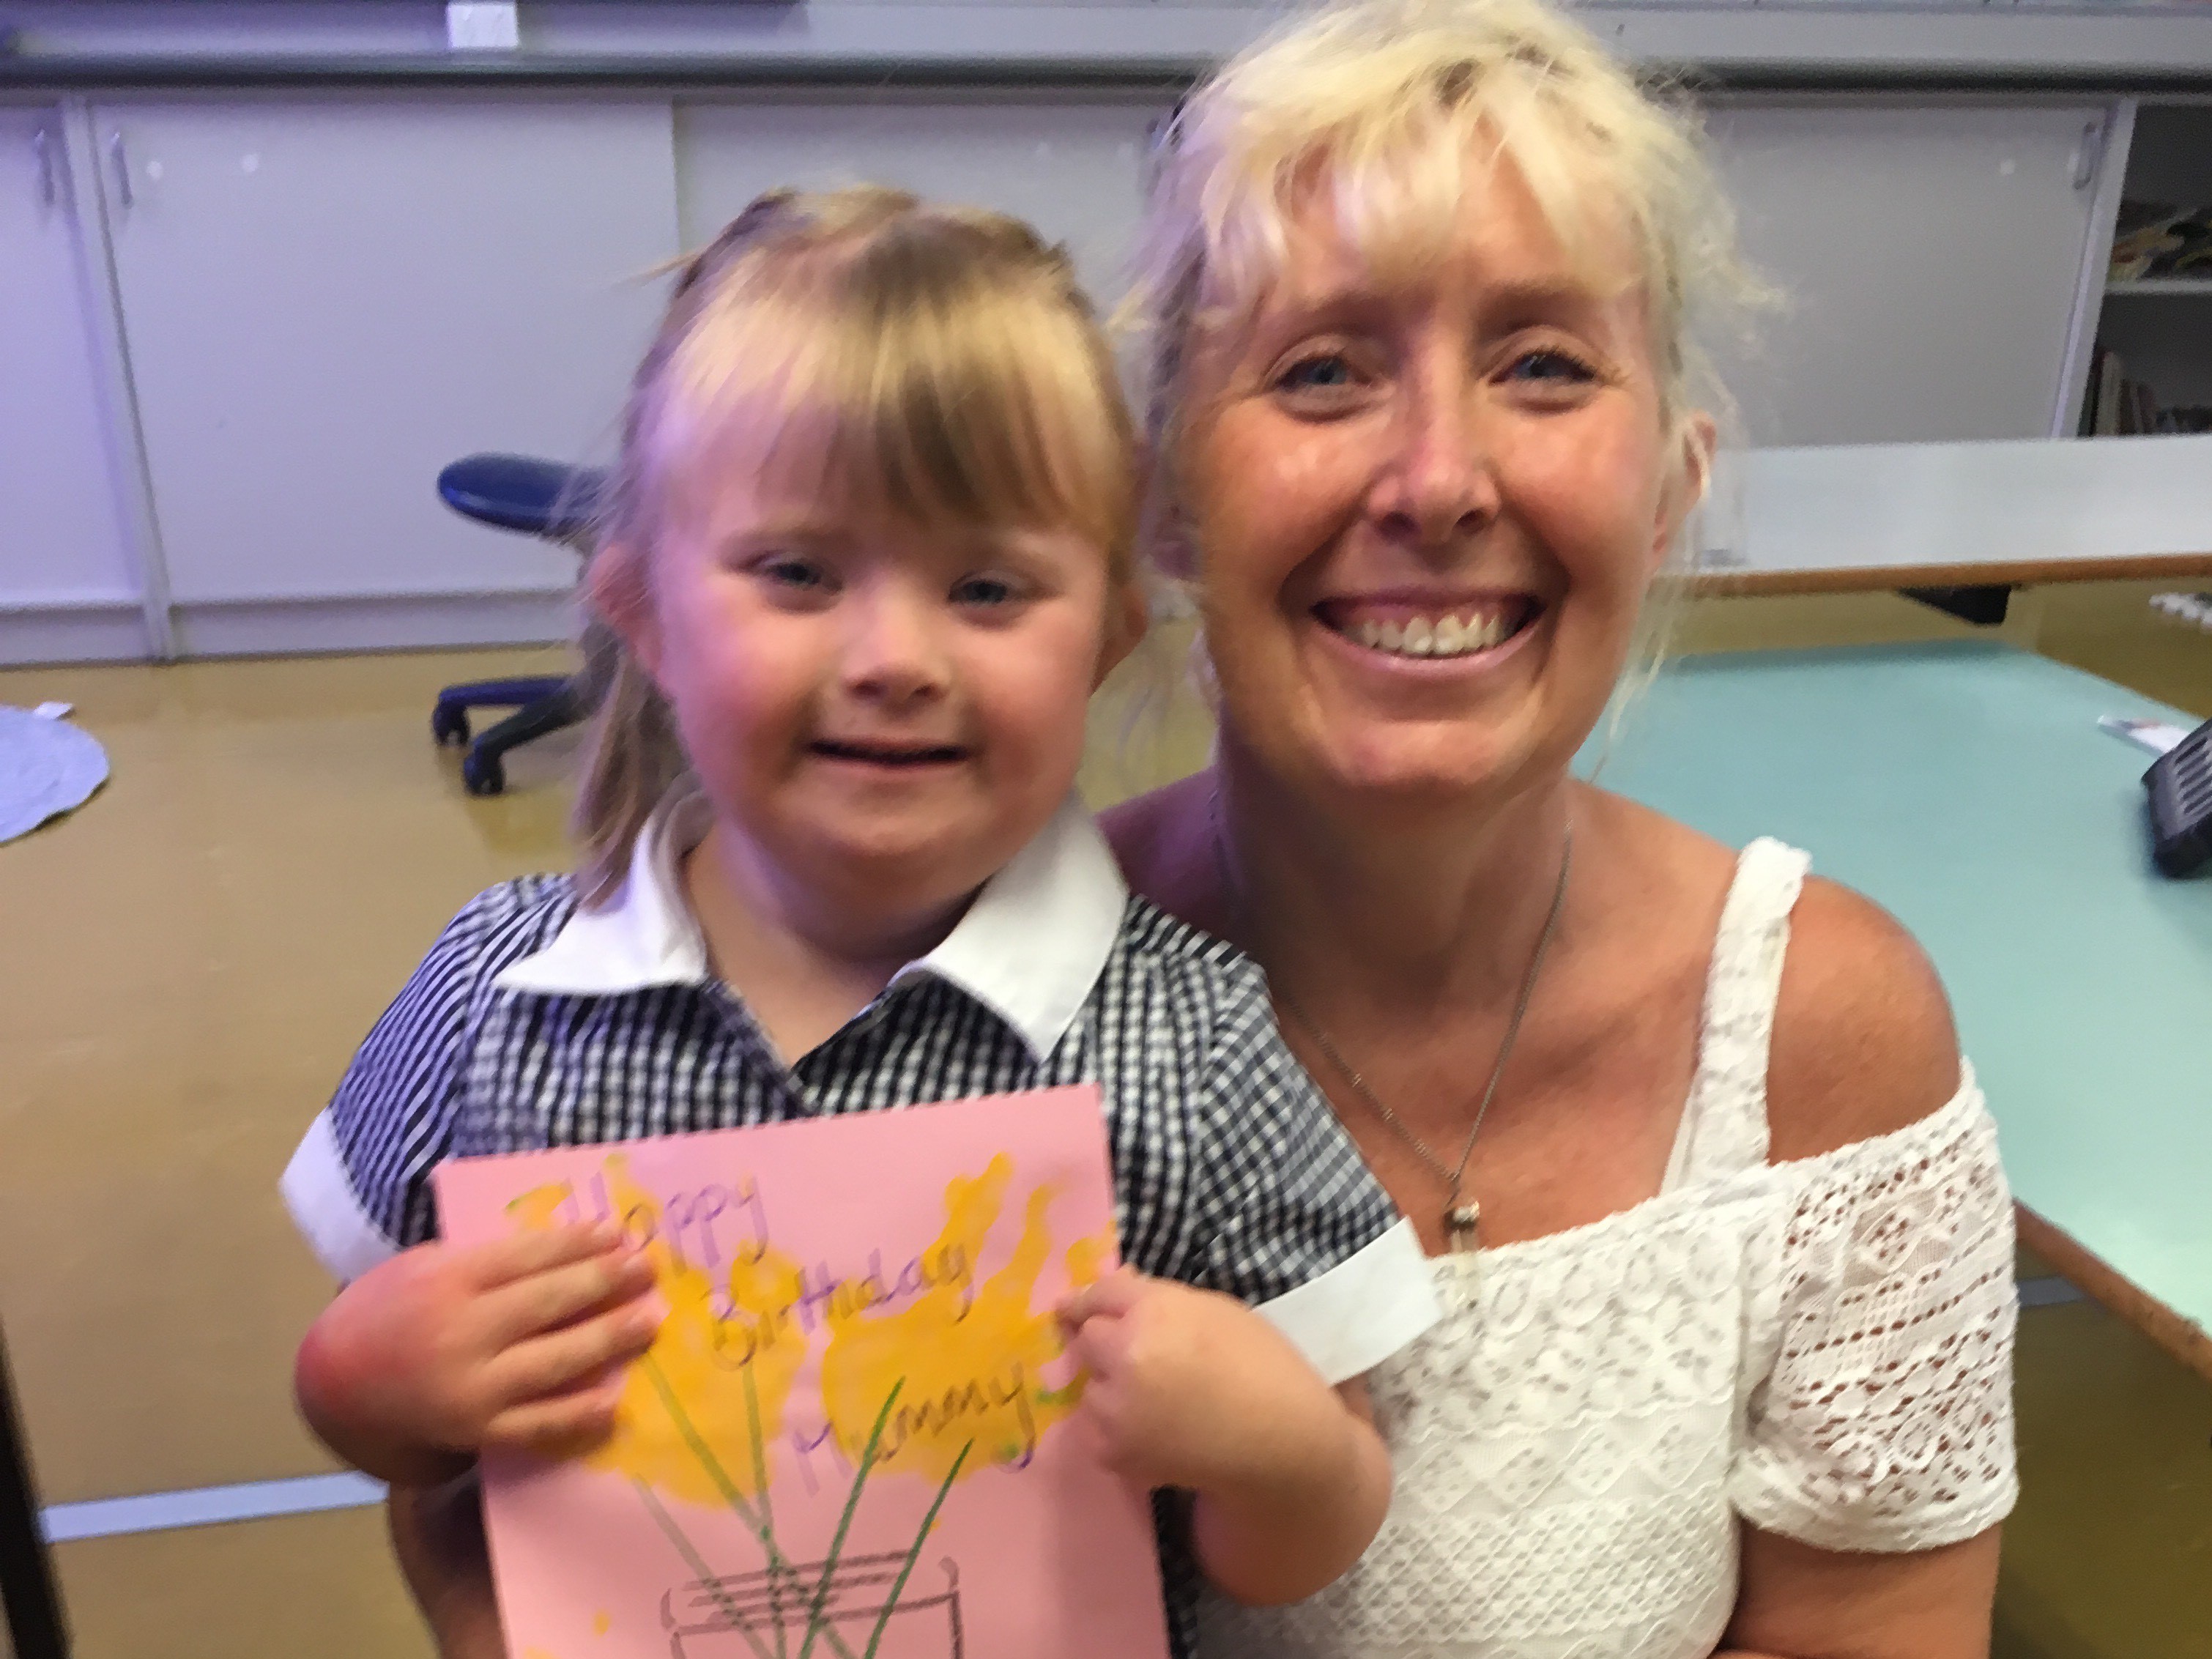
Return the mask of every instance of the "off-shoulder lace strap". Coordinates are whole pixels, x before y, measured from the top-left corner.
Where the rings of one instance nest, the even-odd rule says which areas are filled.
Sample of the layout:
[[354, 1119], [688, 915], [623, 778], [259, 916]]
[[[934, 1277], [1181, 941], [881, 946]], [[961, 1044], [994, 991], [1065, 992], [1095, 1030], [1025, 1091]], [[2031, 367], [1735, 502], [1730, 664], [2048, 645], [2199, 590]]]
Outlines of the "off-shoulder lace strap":
[[1726, 898], [1711, 956], [1695, 1073], [1663, 1188], [1718, 1181], [1765, 1163], [1769, 1146], [1766, 1081], [1771, 1033], [1790, 929], [1790, 918], [1809, 863], [1807, 854], [1770, 838], [1759, 838], [1743, 848]]
[[1831, 1551], [1897, 1552], [1927, 1549], [1972, 1536], [2001, 1520], [2017, 1493], [2011, 1379], [2015, 1323], [2014, 1207], [1998, 1155], [1997, 1134], [1970, 1066], [1963, 1066], [1960, 1090], [1946, 1106], [1900, 1130], [1779, 1167], [1796, 1190], [1776, 1264], [1782, 1294], [1774, 1358], [1747, 1405], [1747, 1438], [1729, 1475], [1729, 1498], [1753, 1525]]

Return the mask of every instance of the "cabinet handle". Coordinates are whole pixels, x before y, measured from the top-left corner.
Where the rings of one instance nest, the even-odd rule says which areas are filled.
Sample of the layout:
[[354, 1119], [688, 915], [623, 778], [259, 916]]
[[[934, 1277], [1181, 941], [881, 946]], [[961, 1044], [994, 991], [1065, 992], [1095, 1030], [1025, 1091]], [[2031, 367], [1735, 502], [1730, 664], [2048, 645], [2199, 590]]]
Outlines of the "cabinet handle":
[[111, 131], [107, 142], [108, 155], [115, 179], [118, 201], [122, 209], [129, 210], [136, 205], [124, 134], [118, 130]]
[[2104, 143], [2105, 127], [2101, 120], [2086, 124], [2075, 154], [2071, 181], [2074, 188], [2078, 191], [2090, 188], [2098, 176]]
[[32, 147], [39, 173], [41, 200], [46, 208], [52, 210], [58, 206], [60, 192], [51, 133], [47, 128], [41, 126], [32, 134]]

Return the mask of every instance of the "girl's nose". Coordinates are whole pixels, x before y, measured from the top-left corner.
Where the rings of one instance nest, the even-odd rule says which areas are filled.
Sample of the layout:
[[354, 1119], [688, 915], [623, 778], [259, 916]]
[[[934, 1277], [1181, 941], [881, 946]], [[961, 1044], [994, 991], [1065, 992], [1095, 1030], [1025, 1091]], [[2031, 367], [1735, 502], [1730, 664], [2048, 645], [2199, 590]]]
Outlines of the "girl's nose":
[[950, 682], [949, 658], [944, 647], [942, 607], [928, 604], [927, 598], [904, 582], [870, 583], [849, 605], [850, 629], [845, 643], [844, 678], [848, 690], [858, 695], [896, 707], [926, 702], [945, 695]]

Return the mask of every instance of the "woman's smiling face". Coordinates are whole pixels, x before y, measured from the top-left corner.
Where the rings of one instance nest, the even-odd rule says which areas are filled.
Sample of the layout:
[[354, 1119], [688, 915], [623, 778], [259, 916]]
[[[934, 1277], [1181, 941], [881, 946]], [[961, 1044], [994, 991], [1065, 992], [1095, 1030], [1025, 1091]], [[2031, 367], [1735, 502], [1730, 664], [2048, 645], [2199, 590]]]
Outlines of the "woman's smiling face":
[[1607, 260], [1622, 278], [1593, 287], [1589, 260], [1571, 258], [1515, 169], [1500, 162], [1485, 189], [1470, 192], [1448, 253], [1425, 278], [1382, 283], [1318, 213], [1293, 222], [1284, 271], [1243, 327], [1200, 337], [1192, 360], [1176, 473], [1200, 575], [1209, 647], [1233, 736], [1285, 783], [1418, 796], [1503, 792], [1564, 768], [1599, 717], [1626, 660], [1645, 589], [1700, 484], [1711, 428], [1674, 422], [1666, 409], [1628, 253]]

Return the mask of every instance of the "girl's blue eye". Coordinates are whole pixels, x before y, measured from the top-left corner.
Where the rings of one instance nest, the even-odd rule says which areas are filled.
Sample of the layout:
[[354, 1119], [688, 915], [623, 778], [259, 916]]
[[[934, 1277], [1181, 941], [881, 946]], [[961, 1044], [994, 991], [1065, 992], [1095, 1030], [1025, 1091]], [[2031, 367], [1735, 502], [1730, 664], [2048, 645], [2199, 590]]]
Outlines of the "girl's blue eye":
[[762, 560], [754, 566], [756, 574], [772, 585], [785, 589], [805, 592], [817, 591], [827, 586], [827, 574], [811, 561], [789, 555], [775, 555]]
[[1020, 597], [1014, 585], [1003, 578], [993, 576], [971, 576], [956, 584], [951, 591], [951, 599], [955, 605], [983, 608], [999, 608], [1012, 604]]

